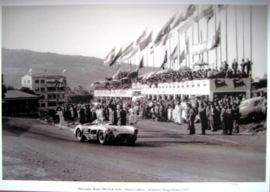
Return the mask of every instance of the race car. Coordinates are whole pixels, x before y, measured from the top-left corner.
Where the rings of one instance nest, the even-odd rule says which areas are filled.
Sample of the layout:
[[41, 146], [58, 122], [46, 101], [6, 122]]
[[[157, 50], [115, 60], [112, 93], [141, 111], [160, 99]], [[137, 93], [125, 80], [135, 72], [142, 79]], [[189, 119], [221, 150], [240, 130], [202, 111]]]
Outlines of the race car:
[[137, 138], [138, 131], [139, 130], [132, 126], [122, 126], [112, 125], [96, 122], [91, 122], [93, 123], [88, 123], [79, 125], [75, 127], [74, 132], [74, 134], [78, 140], [82, 142], [85, 141], [94, 140], [98, 140], [100, 144], [104, 145], [113, 142], [127, 142], [127, 144], [132, 145], [134, 144]]

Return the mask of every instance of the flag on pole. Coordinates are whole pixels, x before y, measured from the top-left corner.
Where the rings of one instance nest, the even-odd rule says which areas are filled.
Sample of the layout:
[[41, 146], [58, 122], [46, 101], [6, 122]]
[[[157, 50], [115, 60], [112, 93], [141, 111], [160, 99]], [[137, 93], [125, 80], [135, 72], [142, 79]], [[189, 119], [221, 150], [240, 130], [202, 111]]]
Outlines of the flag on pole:
[[128, 60], [138, 52], [138, 48], [136, 48], [138, 47], [134, 48], [131, 54], [125, 58], [121, 58], [121, 60], [122, 62]]
[[179, 34], [180, 35], [181, 35], [186, 32], [189, 28], [190, 26], [191, 28], [192, 22], [192, 18], [190, 18], [182, 25], [181, 25], [177, 31]]
[[113, 76], [112, 78], [115, 80], [117, 78], [121, 71], [121, 66], [119, 66], [117, 71], [116, 72]]
[[194, 19], [195, 22], [198, 22], [200, 19], [205, 18], [208, 23], [209, 21], [213, 16], [214, 14], [213, 5], [207, 6], [204, 5], [202, 8], [203, 9]]
[[222, 12], [220, 11], [227, 9], [228, 5], [218, 5], [218, 12]]
[[180, 23], [184, 21], [184, 19], [183, 12], [182, 14], [178, 16], [173, 25], [172, 29], [173, 29], [179, 25]]
[[63, 75], [66, 71], [66, 68], [63, 68], [65, 69], [62, 71]]
[[176, 45], [173, 51], [170, 56], [170, 60], [175, 61], [176, 60], [178, 55], [177, 56], [178, 45]]
[[128, 46], [126, 47], [122, 54], [121, 58], [122, 58], [127, 55], [131, 52], [133, 51], [133, 42]]
[[167, 62], [167, 49], [165, 52], [165, 56], [163, 62], [161, 66], [161, 67], [164, 71], [164, 66]]
[[143, 56], [138, 67], [136, 71], [138, 72], [140, 68], [143, 68], [144, 66], [144, 59]]
[[122, 47], [114, 58], [109, 64], [109, 66], [111, 66], [119, 59], [122, 54]]
[[145, 38], [146, 34], [146, 30], [144, 30], [144, 31], [138, 39], [137, 38], [136, 45], [140, 45], [138, 44], [143, 41]]
[[186, 41], [186, 54], [189, 54], [189, 37]]
[[109, 64], [113, 59], [115, 56], [115, 48], [113, 48], [105, 58], [104, 63], [104, 65], [109, 65]]
[[31, 74], [32, 76], [32, 68], [30, 68], [28, 72], [30, 76]]
[[182, 63], [183, 61], [186, 57], [185, 50], [183, 50], [180, 56], [180, 60], [179, 63]]
[[140, 49], [141, 51], [145, 49], [149, 44], [152, 40], [152, 31], [147, 38], [140, 43], [139, 44]]
[[184, 20], [186, 20], [191, 16], [193, 15], [196, 9], [196, 6], [192, 4], [190, 5], [189, 5], [186, 11], [186, 16], [185, 14]]
[[47, 68], [43, 71], [46, 72], [47, 72]]
[[170, 39], [172, 37], [172, 33], [168, 33], [165, 37], [163, 41], [163, 46], [165, 46], [168, 39]]

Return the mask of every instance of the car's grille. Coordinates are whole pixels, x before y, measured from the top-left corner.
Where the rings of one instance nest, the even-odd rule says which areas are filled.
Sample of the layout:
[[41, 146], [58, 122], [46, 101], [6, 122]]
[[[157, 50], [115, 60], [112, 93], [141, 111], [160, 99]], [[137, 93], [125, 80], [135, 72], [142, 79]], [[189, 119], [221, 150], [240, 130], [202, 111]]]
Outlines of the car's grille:
[[117, 138], [122, 139], [127, 139], [132, 137], [132, 135], [130, 134], [119, 134], [117, 137]]

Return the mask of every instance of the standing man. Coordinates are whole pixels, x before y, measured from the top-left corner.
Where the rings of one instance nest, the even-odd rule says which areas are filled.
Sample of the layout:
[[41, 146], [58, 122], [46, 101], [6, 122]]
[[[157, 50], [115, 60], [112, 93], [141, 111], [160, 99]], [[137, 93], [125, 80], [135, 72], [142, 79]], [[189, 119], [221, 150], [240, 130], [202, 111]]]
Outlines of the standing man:
[[247, 72], [247, 76], [248, 78], [251, 74], [250, 75], [251, 70], [251, 66], [252, 64], [250, 60], [248, 58], [246, 64]]
[[241, 72], [243, 76], [244, 74], [245, 68], [245, 64], [244, 59], [242, 59], [242, 63], [240, 64], [241, 68]]
[[237, 73], [238, 65], [238, 64], [235, 60], [235, 58], [232, 64], [232, 68], [234, 72], [235, 75]]
[[195, 112], [190, 103], [187, 103], [187, 118], [188, 128], [190, 131], [189, 135], [195, 134], [195, 127], [194, 123], [195, 117], [196, 116]]
[[207, 120], [206, 111], [206, 107], [203, 101], [201, 101], [199, 107], [199, 112], [201, 123], [201, 127], [202, 133], [200, 134], [204, 135], [205, 133], [206, 128], [207, 130]]

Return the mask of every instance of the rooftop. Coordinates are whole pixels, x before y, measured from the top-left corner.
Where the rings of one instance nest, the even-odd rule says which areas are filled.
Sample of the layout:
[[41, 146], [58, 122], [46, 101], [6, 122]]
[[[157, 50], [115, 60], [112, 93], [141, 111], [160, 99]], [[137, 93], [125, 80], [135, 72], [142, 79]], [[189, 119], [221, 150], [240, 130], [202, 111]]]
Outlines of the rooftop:
[[5, 94], [5, 99], [8, 100], [19, 100], [34, 99], [38, 99], [40, 98], [36, 95], [31, 94], [27, 93], [17, 90], [7, 90], [7, 92]]

